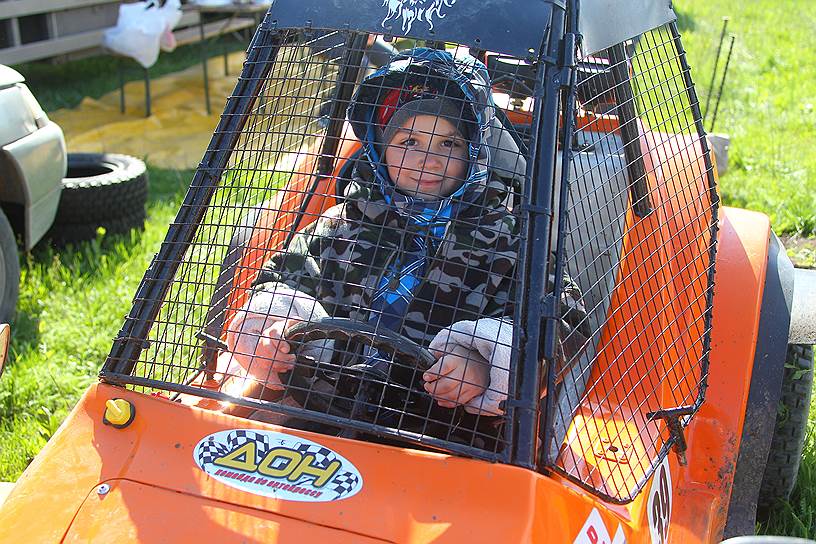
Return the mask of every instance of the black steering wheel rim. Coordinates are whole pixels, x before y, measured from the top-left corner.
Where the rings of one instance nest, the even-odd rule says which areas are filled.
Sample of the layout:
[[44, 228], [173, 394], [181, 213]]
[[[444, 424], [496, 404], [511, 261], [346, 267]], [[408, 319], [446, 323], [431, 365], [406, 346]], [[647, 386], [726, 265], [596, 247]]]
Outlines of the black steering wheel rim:
[[304, 344], [310, 342], [318, 340], [332, 340], [364, 342], [372, 347], [393, 355], [403, 361], [411, 363], [422, 370], [427, 370], [435, 363], [435, 359], [431, 353], [411, 340], [388, 329], [350, 319], [329, 317], [312, 321], [304, 321], [291, 326], [285, 333], [284, 337], [296, 351]]
[[[403, 410], [410, 404], [409, 399], [420, 404], [419, 411], [425, 412], [433, 400], [418, 385], [421, 374], [436, 362], [432, 354], [426, 349], [389, 329], [349, 319], [329, 317], [312, 321], [297, 323], [285, 331], [284, 339], [289, 342], [296, 359], [295, 367], [290, 371], [288, 380], [292, 396], [305, 407], [308, 402], [319, 411], [340, 417], [355, 419], [355, 407], [361, 403], [370, 406], [375, 405], [383, 409]], [[391, 356], [393, 361], [399, 360], [401, 364], [389, 364], [387, 372], [364, 364], [344, 365], [323, 362], [304, 356], [303, 349], [304, 345], [321, 340], [332, 340], [365, 345]], [[320, 379], [331, 384], [335, 393], [343, 382], [345, 391], [352, 389], [356, 391], [353, 404], [350, 408], [332, 395], [321, 395], [314, 390], [314, 381]]]

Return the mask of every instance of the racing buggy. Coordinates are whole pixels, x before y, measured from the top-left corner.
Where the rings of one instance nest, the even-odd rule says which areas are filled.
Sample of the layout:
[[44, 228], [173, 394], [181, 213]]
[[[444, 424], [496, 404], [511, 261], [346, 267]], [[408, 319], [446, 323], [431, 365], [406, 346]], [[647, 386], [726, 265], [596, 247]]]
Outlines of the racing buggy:
[[[331, 542], [710, 542], [753, 533], [757, 512], [788, 496], [795, 480], [810, 394], [814, 304], [812, 271], [795, 270], [764, 214], [721, 206], [695, 89], [670, 1], [528, 0], [276, 0], [254, 35], [240, 76], [174, 222], [146, 273], [99, 377], [14, 487], [0, 510], [0, 540], [60, 541]], [[372, 69], [368, 49], [375, 39], [389, 43], [396, 55]], [[425, 157], [407, 178], [398, 170], [416, 153]], [[439, 125], [425, 133], [408, 122]]]

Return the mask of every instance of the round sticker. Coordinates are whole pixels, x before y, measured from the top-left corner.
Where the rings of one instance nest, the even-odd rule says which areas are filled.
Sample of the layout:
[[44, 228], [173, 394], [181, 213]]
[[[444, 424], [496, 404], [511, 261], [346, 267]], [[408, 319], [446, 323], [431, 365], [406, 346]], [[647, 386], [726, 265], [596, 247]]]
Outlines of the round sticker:
[[363, 485], [362, 476], [354, 465], [333, 450], [307, 439], [278, 432], [246, 429], [223, 430], [200, 439], [194, 451], [194, 459], [197, 465], [213, 478], [227, 485], [250, 493], [301, 502], [326, 502], [348, 498], [359, 492]]

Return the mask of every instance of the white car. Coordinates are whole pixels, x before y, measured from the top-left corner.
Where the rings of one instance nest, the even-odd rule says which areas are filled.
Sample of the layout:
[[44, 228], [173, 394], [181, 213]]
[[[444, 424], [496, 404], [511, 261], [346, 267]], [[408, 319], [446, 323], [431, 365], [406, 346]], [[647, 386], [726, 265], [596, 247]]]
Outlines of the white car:
[[0, 294], [0, 322], [7, 322], [13, 315], [19, 290], [19, 264], [16, 241], [18, 236], [24, 251], [32, 248], [50, 228], [55, 219], [62, 189], [62, 181], [67, 169], [67, 154], [63, 133], [59, 126], [50, 120], [28, 88], [22, 75], [9, 67], [0, 65], [0, 209]]

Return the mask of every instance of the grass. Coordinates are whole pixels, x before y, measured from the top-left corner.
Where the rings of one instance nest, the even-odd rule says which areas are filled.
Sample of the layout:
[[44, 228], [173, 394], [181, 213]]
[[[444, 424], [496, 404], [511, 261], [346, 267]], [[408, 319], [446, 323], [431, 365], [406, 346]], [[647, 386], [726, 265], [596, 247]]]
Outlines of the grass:
[[[146, 226], [144, 232], [132, 231], [130, 235], [108, 236], [101, 234], [96, 240], [58, 251], [41, 243], [21, 261], [21, 291], [8, 360], [0, 387], [0, 481], [14, 481], [55, 431], [88, 384], [93, 381], [110, 349], [112, 340], [121, 325], [141, 277], [164, 236], [168, 224], [176, 212], [192, 175], [191, 171], [161, 170], [149, 164], [150, 194]], [[98, 97], [118, 88], [118, 60], [108, 56], [98, 56], [57, 65], [41, 62], [28, 63], [14, 67], [26, 77], [28, 85], [46, 111], [76, 107], [85, 96]], [[200, 49], [194, 43], [162, 56], [150, 70], [151, 78], [181, 70], [200, 62]], [[242, 47], [233, 40], [211, 43], [210, 52], [219, 54], [224, 46], [233, 51]], [[126, 80], [141, 79], [142, 73], [135, 63], [124, 62]]]
[[[816, 49], [810, 46], [816, 26], [816, 15], [809, 0], [755, 0], [747, 2], [734, 0], [683, 0], [673, 3], [680, 14], [680, 26], [702, 103], [705, 104], [723, 17], [730, 17], [728, 29], [736, 38], [715, 131], [731, 135], [730, 170], [721, 180], [721, 190], [725, 204], [763, 211], [771, 217], [775, 229], [778, 233], [812, 235], [816, 226], [816, 125]], [[706, 128], [711, 127], [713, 101]], [[723, 55], [719, 68], [726, 62]]]
[[[757, 0], [746, 2], [731, 0], [683, 0], [674, 3], [680, 17], [679, 22], [702, 104], [705, 104], [723, 17], [730, 17], [728, 31], [737, 36], [715, 130], [731, 136], [730, 171], [720, 179], [720, 190], [726, 205], [763, 211], [771, 217], [775, 231], [782, 234], [792, 260], [800, 266], [816, 267], [816, 245], [812, 237], [816, 228], [816, 122], [816, 50], [810, 45], [816, 25], [816, 16], [809, 0]], [[767, 534], [780, 534], [816, 539], [816, 411], [812, 406], [807, 438], [797, 486], [789, 502], [781, 505], [758, 530]], [[712, 109], [706, 127], [710, 128]]]
[[[715, 130], [731, 134], [731, 170], [720, 181], [725, 204], [761, 210], [769, 214], [777, 231], [791, 235], [793, 250], [800, 263], [816, 265], [815, 245], [802, 236], [812, 235], [816, 226], [816, 114], [816, 50], [809, 45], [816, 25], [807, 0], [755, 0], [749, 3], [732, 0], [684, 0], [675, 2], [686, 47], [704, 105], [722, 16], [731, 16], [730, 31], [738, 36]], [[6, 373], [0, 383], [0, 481], [14, 481], [59, 425], [85, 388], [94, 379], [109, 350], [144, 271], [156, 251], [193, 172], [162, 170], [150, 165], [151, 189], [146, 230], [125, 236], [100, 236], [97, 240], [61, 251], [42, 246], [23, 258], [21, 293]], [[97, 57], [60, 65], [30, 64], [18, 67], [45, 110], [76, 106], [84, 96], [97, 97], [117, 88], [116, 59]], [[761, 530], [773, 533], [815, 538], [816, 532], [816, 421], [812, 418], [800, 473], [800, 482], [789, 504], [783, 505]], [[190, 46], [162, 56], [150, 74], [155, 77], [199, 63], [199, 48]], [[142, 78], [139, 69], [130, 69], [130, 79]]]

